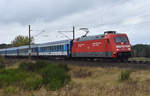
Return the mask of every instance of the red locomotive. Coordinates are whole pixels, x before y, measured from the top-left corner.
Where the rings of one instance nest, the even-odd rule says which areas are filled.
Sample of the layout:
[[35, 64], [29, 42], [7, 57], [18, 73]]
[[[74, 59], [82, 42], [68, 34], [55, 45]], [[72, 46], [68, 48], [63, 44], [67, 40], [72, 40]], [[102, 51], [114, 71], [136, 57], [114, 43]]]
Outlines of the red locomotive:
[[83, 57], [94, 58], [98, 57], [107, 58], [115, 58], [126, 59], [131, 56], [131, 45], [126, 34], [121, 34], [117, 33], [114, 31], [107, 31], [106, 33], [105, 31], [103, 35], [89, 36], [84, 36], [80, 38], [73, 40], [72, 51], [72, 57]]

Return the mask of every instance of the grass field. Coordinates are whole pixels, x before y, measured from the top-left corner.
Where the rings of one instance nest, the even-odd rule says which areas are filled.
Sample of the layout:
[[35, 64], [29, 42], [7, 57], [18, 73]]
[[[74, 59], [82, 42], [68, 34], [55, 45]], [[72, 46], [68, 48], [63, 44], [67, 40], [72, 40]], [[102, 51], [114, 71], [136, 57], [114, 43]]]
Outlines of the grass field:
[[[5, 88], [0, 89], [0, 96], [150, 96], [150, 70], [135, 70], [120, 68], [112, 67], [108, 68], [94, 67], [81, 66], [69, 65], [69, 70], [70, 68], [69, 74], [70, 74], [72, 79], [70, 83], [62, 88], [58, 90], [54, 91], [48, 91], [43, 87], [37, 90], [33, 91], [29, 91], [16, 88], [14, 86], [10, 86]], [[122, 71], [130, 71], [131, 73], [129, 80], [121, 81], [120, 80], [120, 75]], [[9, 68], [18, 68], [16, 67], [20, 64], [18, 63], [17, 63], [12, 66], [6, 67]]]
[[142, 61], [150, 61], [150, 58], [142, 57], [131, 57], [133, 58], [129, 58], [129, 60]]

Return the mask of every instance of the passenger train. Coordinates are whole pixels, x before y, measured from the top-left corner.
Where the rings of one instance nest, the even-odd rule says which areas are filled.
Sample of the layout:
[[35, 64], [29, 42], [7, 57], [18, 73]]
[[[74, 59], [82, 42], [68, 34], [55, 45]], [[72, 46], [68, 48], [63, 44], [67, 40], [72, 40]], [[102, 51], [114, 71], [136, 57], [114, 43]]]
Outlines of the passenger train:
[[[127, 58], [131, 56], [131, 51], [132, 51], [130, 42], [129, 41], [128, 36], [125, 34], [117, 33], [114, 31], [106, 31], [108, 32], [103, 32], [105, 33], [101, 35], [89, 36], [83, 36], [79, 38], [77, 38], [73, 40], [65, 40], [52, 42], [40, 44], [31, 45], [31, 56], [38, 57], [56, 57], [75, 58], [106, 58], [129, 59]], [[18, 47], [8, 48], [0, 49], [0, 55], [8, 57], [25, 57], [29, 55], [29, 47], [27, 44], [26, 46], [22, 46]]]

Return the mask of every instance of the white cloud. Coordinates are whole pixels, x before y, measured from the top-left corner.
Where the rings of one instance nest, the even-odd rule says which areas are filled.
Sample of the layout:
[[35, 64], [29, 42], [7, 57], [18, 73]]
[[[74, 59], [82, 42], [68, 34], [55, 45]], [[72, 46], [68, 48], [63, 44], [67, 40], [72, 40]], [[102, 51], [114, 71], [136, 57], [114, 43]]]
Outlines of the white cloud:
[[123, 25], [133, 25], [142, 23], [144, 19], [138, 16], [134, 16], [136, 17], [131, 17], [124, 20]]
[[[81, 27], [85, 27], [89, 28], [90, 32], [90, 34], [88, 35], [101, 34], [105, 31], [110, 30], [115, 30], [122, 33], [127, 33], [130, 39], [132, 44], [141, 43], [148, 43], [149, 39], [148, 35], [150, 35], [149, 29], [150, 15], [149, 11], [150, 9], [150, 5], [149, 7], [150, 2], [149, 0], [145, 1], [139, 0], [94, 0], [82, 0], [84, 1], [78, 0], [62, 0], [60, 3], [60, 0], [54, 0], [56, 1], [48, 0], [12, 0], [1, 0], [0, 3], [0, 14], [2, 14], [0, 20], [0, 34], [1, 38], [0, 39], [0, 43], [10, 43], [12, 39], [16, 36], [20, 34], [27, 35], [28, 30], [28, 26], [27, 25], [29, 24], [34, 25], [32, 26], [33, 32], [32, 30], [32, 35], [35, 36], [35, 41], [39, 43], [52, 41], [66, 39], [65, 36], [59, 35], [61, 34], [56, 31], [63, 30], [72, 30], [71, 26], [75, 25], [76, 29], [76, 36], [78, 37], [84, 34], [85, 33], [77, 30]], [[71, 38], [72, 34], [70, 33], [64, 33]], [[45, 30], [45, 32], [35, 31], [36, 30]], [[42, 33], [40, 34], [37, 36], [38, 33]], [[35, 25], [39, 25], [37, 26], [33, 26]], [[22, 33], [19, 32], [24, 32]], [[49, 36], [47, 37], [44, 36]]]

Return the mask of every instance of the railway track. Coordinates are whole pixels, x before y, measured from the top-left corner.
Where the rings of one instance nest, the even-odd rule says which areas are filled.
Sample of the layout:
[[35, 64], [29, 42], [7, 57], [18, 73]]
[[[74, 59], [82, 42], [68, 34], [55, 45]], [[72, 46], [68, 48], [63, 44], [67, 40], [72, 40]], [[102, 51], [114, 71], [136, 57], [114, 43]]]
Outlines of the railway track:
[[[109, 61], [95, 60], [91, 60], [87, 59], [85, 60], [84, 58], [84, 60], [68, 59], [59, 59], [61, 58], [54, 59], [50, 58], [52, 59], [47, 58], [39, 59], [35, 58], [32, 60], [44, 60], [49, 61], [55, 63], [61, 63], [71, 65], [83, 66], [96, 67], [105, 67], [105, 68], [109, 67], [107, 68], [112, 67], [124, 68], [139, 69], [150, 69], [150, 61], [138, 60], [129, 60], [125, 62], [118, 61], [120, 62], [113, 61], [107, 60]], [[17, 58], [17, 59], [14, 60], [16, 61], [21, 60]], [[12, 58], [8, 58], [8, 60], [10, 59], [14, 59]]]
[[105, 62], [97, 60], [66, 60], [60, 59], [62, 60], [56, 59], [58, 60], [47, 60], [55, 63], [61, 63], [71, 65], [83, 66], [94, 67], [103, 67], [108, 68], [112, 67], [125, 68], [135, 69], [148, 70], [150, 69], [150, 61], [144, 61], [130, 60], [126, 62], [116, 62], [112, 61], [114, 62], [109, 61], [105, 61]]
[[128, 60], [128, 63], [132, 63], [141, 64], [150, 64], [150, 61], [140, 60]]

